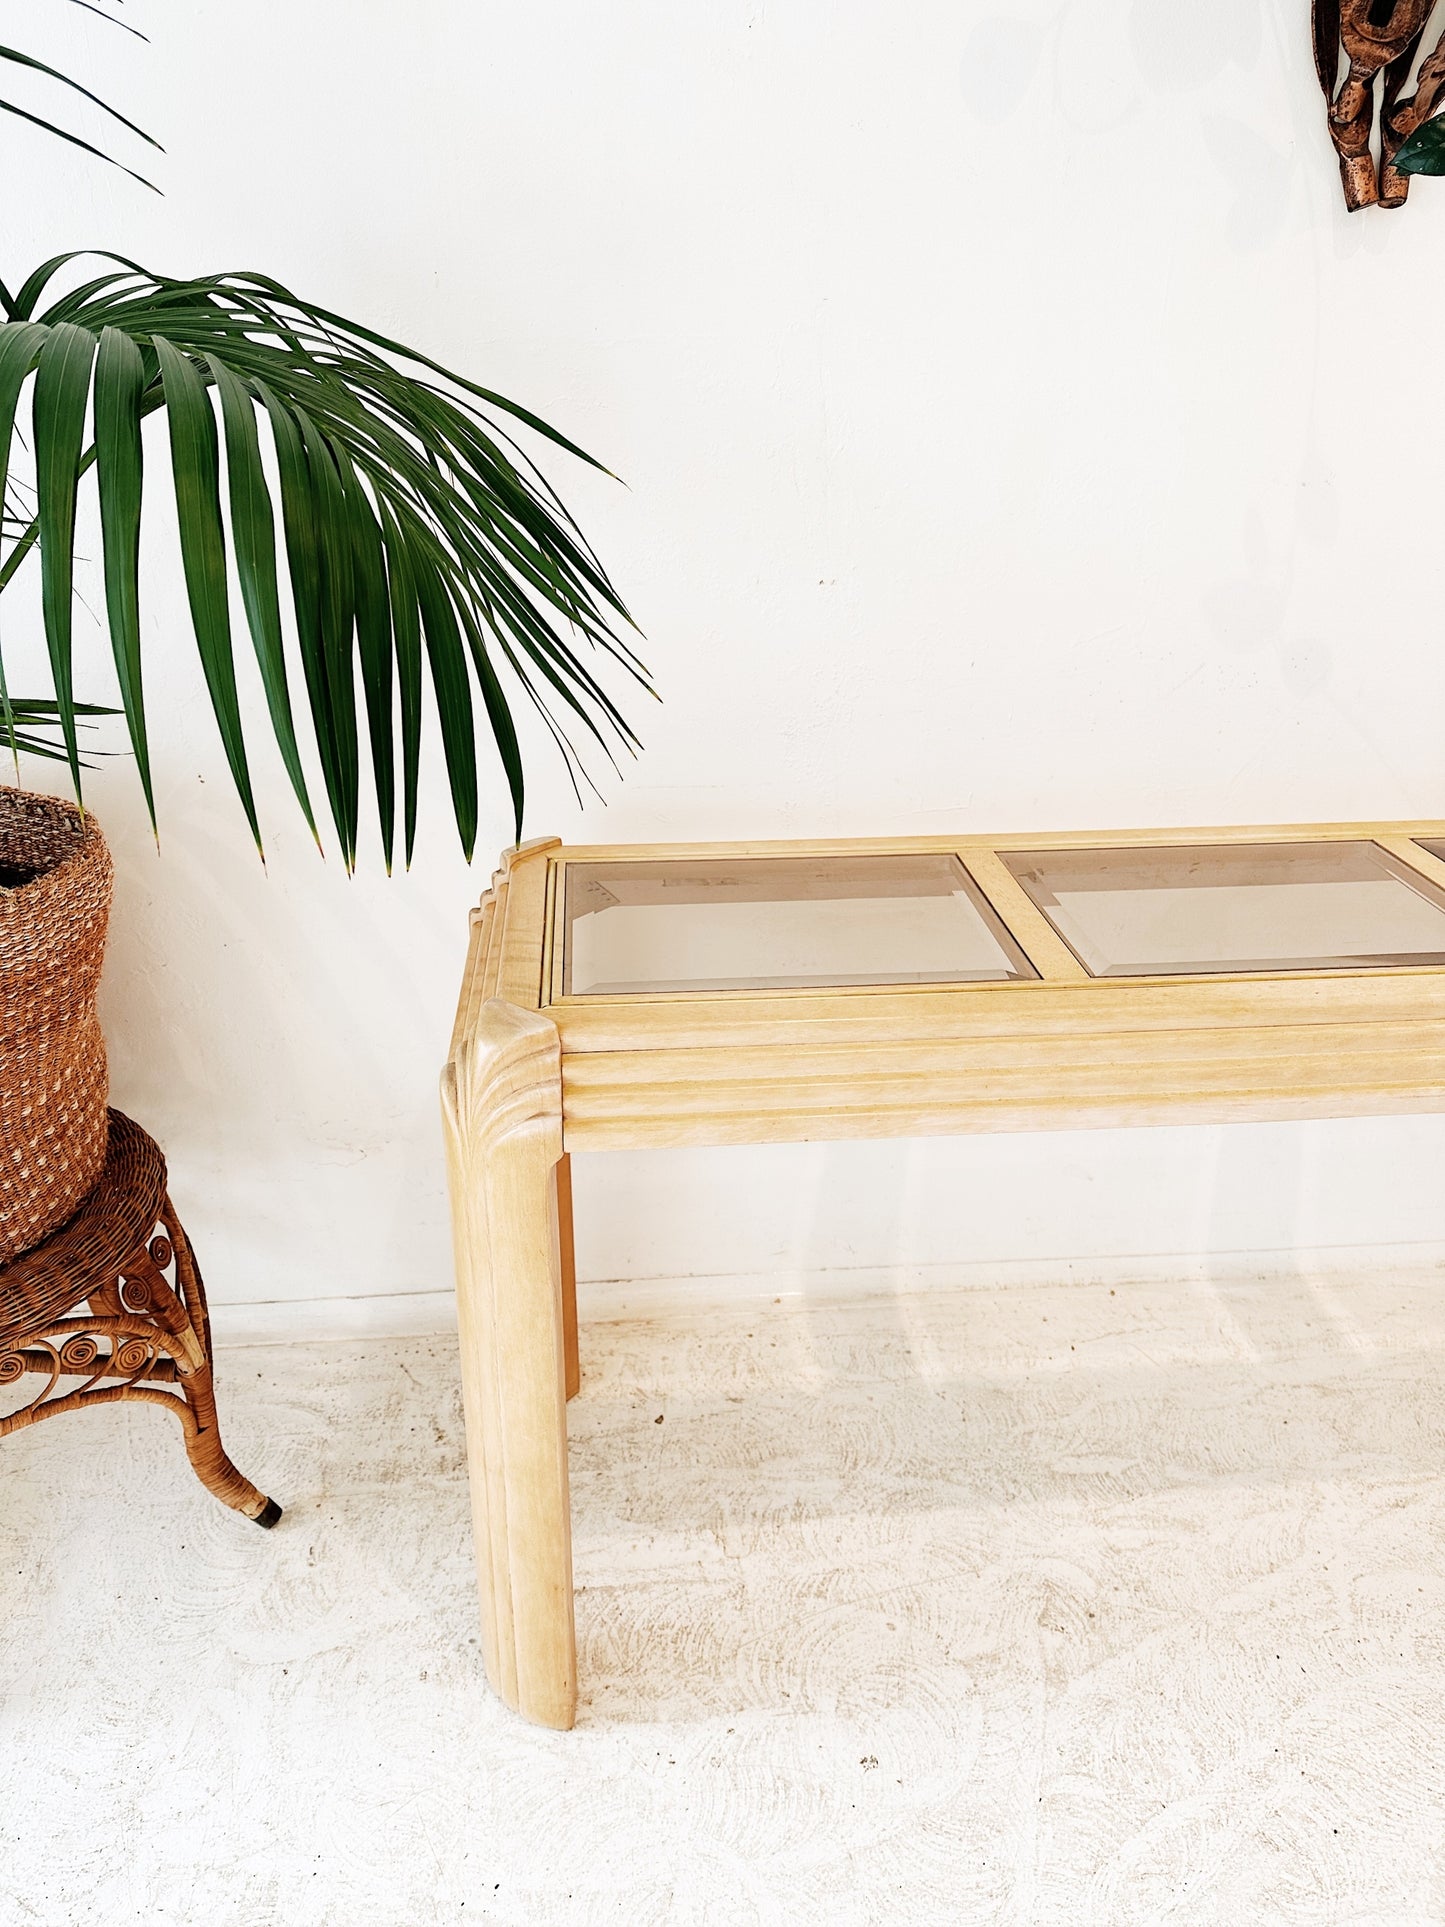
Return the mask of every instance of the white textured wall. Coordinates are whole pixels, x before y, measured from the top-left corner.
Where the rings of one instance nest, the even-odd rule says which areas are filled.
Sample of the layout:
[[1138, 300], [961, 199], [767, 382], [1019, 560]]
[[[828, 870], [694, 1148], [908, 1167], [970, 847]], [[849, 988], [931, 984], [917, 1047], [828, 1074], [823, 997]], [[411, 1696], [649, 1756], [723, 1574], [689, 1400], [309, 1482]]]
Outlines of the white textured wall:
[[[642, 716], [648, 753], [603, 809], [576, 810], [555, 770], [538, 763], [528, 828], [594, 838], [839, 834], [1445, 813], [1445, 657], [1441, 641], [1444, 376], [1431, 315], [1445, 293], [1445, 184], [1421, 183], [1403, 214], [1344, 216], [1311, 66], [1305, 1], [897, 0], [890, 8], [800, 0], [339, 4], [126, 10], [156, 38], [148, 50], [49, 0], [27, 0], [12, 31], [84, 71], [166, 140], [163, 201], [6, 124], [5, 278], [59, 247], [102, 242], [172, 271], [257, 266], [449, 360], [552, 417], [626, 478], [629, 489], [550, 465], [642, 619], [665, 706]], [[198, 683], [158, 479], [146, 604], [165, 848], [155, 856], [129, 769], [108, 767], [91, 787], [120, 864], [106, 1009], [118, 1099], [163, 1137], [220, 1302], [436, 1290], [448, 1268], [434, 1085], [464, 945], [465, 910], [509, 830], [500, 783], [487, 787], [477, 872], [456, 858], [435, 782], [412, 877], [346, 879], [315, 859], [265, 756], [269, 871], [251, 855]], [[1445, 1249], [1444, 1122], [1405, 1121], [594, 1159], [578, 1170], [583, 1266], [596, 1277], [1368, 1244]], [[13, 681], [37, 625], [19, 602], [5, 611]], [[106, 689], [104, 638], [82, 617], [88, 690]]]

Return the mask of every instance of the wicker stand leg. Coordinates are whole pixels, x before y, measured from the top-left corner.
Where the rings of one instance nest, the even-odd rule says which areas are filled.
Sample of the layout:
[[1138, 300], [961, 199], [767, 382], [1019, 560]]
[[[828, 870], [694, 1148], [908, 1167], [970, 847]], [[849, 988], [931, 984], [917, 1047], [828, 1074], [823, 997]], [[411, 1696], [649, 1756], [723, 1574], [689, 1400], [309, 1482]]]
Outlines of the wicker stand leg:
[[212, 1368], [209, 1362], [192, 1372], [178, 1372], [177, 1384], [185, 1399], [187, 1416], [183, 1421], [185, 1446], [192, 1468], [201, 1482], [218, 1500], [268, 1529], [282, 1517], [282, 1508], [245, 1478], [229, 1459], [221, 1443], [214, 1397]]
[[[55, 1321], [26, 1335], [0, 1354], [0, 1384], [15, 1384], [26, 1371], [47, 1375], [49, 1382], [32, 1403], [0, 1419], [0, 1439], [47, 1418], [95, 1404], [138, 1401], [163, 1406], [180, 1419], [188, 1458], [200, 1481], [224, 1504], [268, 1528], [281, 1517], [281, 1508], [244, 1477], [228, 1458], [220, 1441], [209, 1356], [195, 1362], [192, 1332], [169, 1332], [151, 1311], [111, 1310], [120, 1293], [113, 1287], [93, 1293], [90, 1314]], [[61, 1376], [82, 1377], [85, 1382], [72, 1391], [50, 1395]]]
[[[224, 1504], [267, 1528], [277, 1523], [282, 1510], [235, 1468], [221, 1444], [214, 1392], [211, 1336], [204, 1287], [189, 1239], [166, 1192], [165, 1162], [158, 1146], [132, 1121], [112, 1110], [105, 1171], [75, 1217], [45, 1242], [0, 1268], [0, 1387], [19, 1387], [30, 1373], [47, 1380], [34, 1398], [0, 1418], [0, 1439], [51, 1416], [93, 1405], [135, 1400], [166, 1407], [180, 1420], [189, 1461], [203, 1484]], [[82, 1381], [65, 1392], [57, 1389], [64, 1378]]]
[[178, 1368], [178, 1385], [186, 1400], [191, 1422], [185, 1426], [186, 1451], [199, 1480], [220, 1500], [269, 1530], [282, 1517], [282, 1508], [262, 1493], [236, 1469], [222, 1447], [214, 1397], [211, 1331], [202, 1277], [189, 1239], [167, 1195], [160, 1218], [174, 1246], [177, 1292], [190, 1328], [197, 1339], [203, 1362], [188, 1371], [184, 1365]]

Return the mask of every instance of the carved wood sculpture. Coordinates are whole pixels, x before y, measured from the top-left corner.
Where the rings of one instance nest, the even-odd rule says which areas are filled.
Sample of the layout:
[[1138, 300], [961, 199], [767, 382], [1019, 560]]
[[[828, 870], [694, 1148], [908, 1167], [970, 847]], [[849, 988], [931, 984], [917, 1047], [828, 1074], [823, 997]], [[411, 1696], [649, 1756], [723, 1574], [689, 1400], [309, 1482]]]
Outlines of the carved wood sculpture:
[[[1373, 205], [1392, 208], [1405, 203], [1409, 177], [1392, 164], [1403, 142], [1432, 115], [1445, 85], [1445, 33], [1419, 67], [1414, 92], [1402, 99], [1437, 0], [1312, 0], [1316, 71], [1328, 106], [1328, 128], [1338, 153], [1346, 205], [1351, 211]], [[1380, 130], [1378, 166], [1372, 149], [1376, 93], [1380, 93]], [[1348, 64], [1343, 80], [1338, 79], [1342, 52]]]

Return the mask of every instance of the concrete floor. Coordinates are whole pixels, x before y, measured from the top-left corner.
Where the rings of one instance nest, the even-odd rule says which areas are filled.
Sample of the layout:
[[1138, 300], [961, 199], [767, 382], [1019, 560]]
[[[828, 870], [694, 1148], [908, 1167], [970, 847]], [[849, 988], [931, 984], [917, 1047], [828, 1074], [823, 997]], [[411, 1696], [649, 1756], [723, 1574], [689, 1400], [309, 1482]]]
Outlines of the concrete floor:
[[493, 1702], [480, 1682], [455, 1350], [451, 1339], [228, 1350], [220, 1386], [233, 1456], [289, 1508], [270, 1536], [219, 1509], [193, 1483], [164, 1414], [103, 1412], [56, 1420], [0, 1447], [0, 1923], [52, 1927], [418, 1927], [469, 1922], [812, 1927], [856, 1923], [1422, 1927], [1445, 1920], [1445, 1280], [1009, 1290], [598, 1323], [584, 1330], [585, 1389], [571, 1410], [583, 1713], [571, 1736], [527, 1729]]

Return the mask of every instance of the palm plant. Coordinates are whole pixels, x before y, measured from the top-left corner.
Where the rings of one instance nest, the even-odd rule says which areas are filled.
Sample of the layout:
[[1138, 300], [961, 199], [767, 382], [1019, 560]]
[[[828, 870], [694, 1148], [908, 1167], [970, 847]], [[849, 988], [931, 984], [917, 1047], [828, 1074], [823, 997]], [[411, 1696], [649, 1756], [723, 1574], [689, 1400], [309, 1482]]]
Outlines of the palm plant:
[[[15, 752], [24, 752], [43, 759], [62, 761], [67, 760], [65, 748], [56, 746], [53, 733], [59, 719], [59, 705], [52, 699], [7, 698], [4, 738]], [[76, 702], [73, 707], [78, 716], [91, 717], [114, 714], [108, 707]], [[82, 722], [80, 728], [92, 726]]]
[[[38, 550], [43, 623], [55, 694], [49, 710], [8, 697], [0, 664], [0, 737], [32, 748], [35, 724], [53, 716], [79, 794], [80, 769], [71, 649], [76, 510], [81, 479], [95, 468], [107, 620], [125, 718], [150, 816], [155, 821], [143, 675], [138, 569], [145, 418], [164, 411], [191, 623], [229, 768], [258, 849], [260, 834], [238, 694], [227, 564], [229, 549], [275, 741], [302, 812], [317, 834], [292, 703], [286, 628], [293, 634], [326, 801], [347, 868], [357, 859], [362, 773], [358, 711], [363, 711], [383, 852], [390, 869], [399, 807], [406, 859], [415, 837], [425, 682], [430, 680], [457, 829], [470, 856], [478, 817], [476, 696], [505, 774], [520, 838], [525, 780], [511, 702], [519, 688], [546, 720], [575, 784], [587, 777], [573, 740], [579, 731], [607, 753], [636, 740], [597, 672], [609, 658], [645, 688], [645, 672], [625, 638], [630, 616], [576, 523], [509, 431], [518, 424], [595, 468], [599, 463], [527, 409], [253, 272], [172, 280], [112, 255], [65, 254], [43, 264], [13, 292], [0, 283], [0, 592]], [[25, 486], [10, 474], [19, 407], [28, 385], [32, 429]], [[0, 59], [18, 60], [75, 88], [56, 71], [0, 47]], [[96, 150], [52, 123], [27, 115], [49, 131]], [[277, 499], [286, 568], [277, 568]]]

